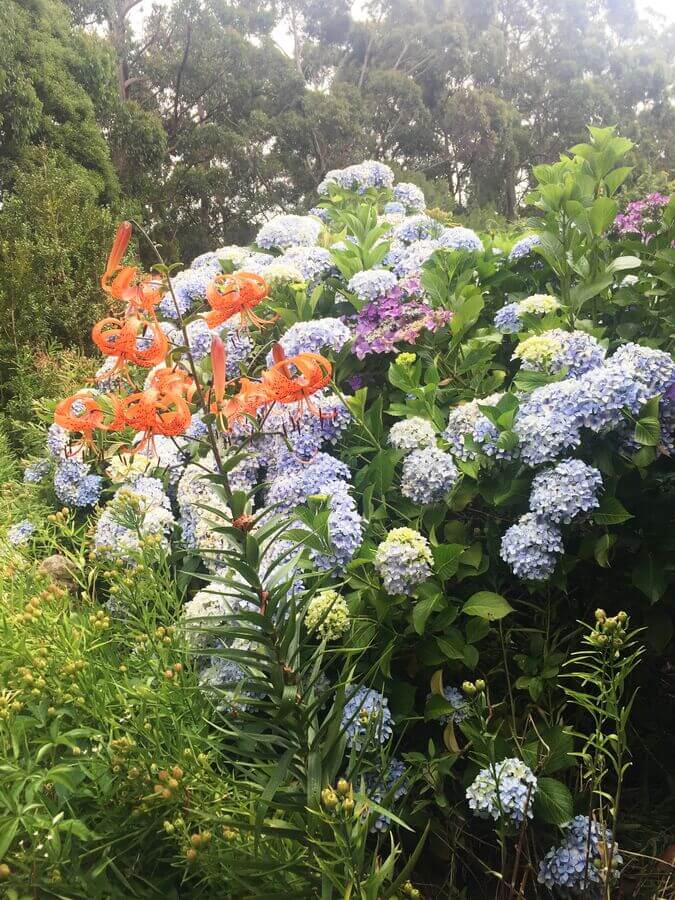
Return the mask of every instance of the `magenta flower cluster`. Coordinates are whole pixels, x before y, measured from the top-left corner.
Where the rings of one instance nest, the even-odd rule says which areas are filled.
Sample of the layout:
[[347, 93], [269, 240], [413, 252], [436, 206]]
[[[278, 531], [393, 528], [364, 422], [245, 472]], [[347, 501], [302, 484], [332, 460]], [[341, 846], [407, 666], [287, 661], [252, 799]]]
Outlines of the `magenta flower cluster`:
[[353, 352], [360, 360], [373, 353], [381, 354], [398, 351], [398, 344], [414, 344], [422, 330], [434, 331], [448, 323], [452, 317], [452, 311], [434, 309], [417, 297], [421, 290], [420, 280], [416, 278], [409, 278], [401, 281], [381, 296], [366, 304], [355, 318]]
[[614, 224], [615, 231], [621, 234], [639, 234], [647, 243], [653, 234], [646, 228], [647, 224], [657, 222], [662, 208], [669, 204], [669, 197], [656, 192], [650, 194], [642, 200], [634, 201], [628, 204], [625, 213], [616, 216]]

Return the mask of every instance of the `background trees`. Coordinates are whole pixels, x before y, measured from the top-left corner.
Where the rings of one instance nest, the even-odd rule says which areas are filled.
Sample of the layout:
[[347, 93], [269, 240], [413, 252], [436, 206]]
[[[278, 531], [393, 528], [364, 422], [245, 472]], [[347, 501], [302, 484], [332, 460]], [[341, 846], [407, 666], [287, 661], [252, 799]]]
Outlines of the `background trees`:
[[[583, 138], [586, 123], [614, 123], [640, 147], [634, 156], [641, 188], [665, 181], [673, 161], [672, 57], [675, 40], [673, 28], [656, 32], [636, 16], [633, 0], [385, 0], [354, 6], [345, 0], [164, 0], [138, 17], [139, 0], [5, 0], [0, 11], [0, 233], [4, 242], [0, 289], [0, 311], [6, 324], [20, 282], [12, 271], [15, 242], [37, 237], [29, 253], [19, 254], [36, 286], [52, 264], [42, 256], [50, 244], [78, 257], [78, 287], [66, 276], [52, 308], [73, 309], [79, 296], [92, 294], [104, 250], [97, 249], [102, 219], [89, 208], [109, 208], [111, 217], [134, 214], [145, 221], [169, 258], [186, 261], [214, 245], [249, 240], [265, 211], [305, 206], [326, 171], [366, 157], [384, 159], [406, 170], [406, 178], [422, 183], [435, 204], [456, 216], [471, 213], [477, 221], [488, 221], [483, 210], [515, 219], [533, 167]], [[43, 216], [39, 189], [32, 205], [26, 189], [32, 172], [37, 179], [65, 178], [74, 188], [61, 193], [58, 218]], [[67, 342], [80, 338], [75, 318], [60, 312], [52, 333]]]

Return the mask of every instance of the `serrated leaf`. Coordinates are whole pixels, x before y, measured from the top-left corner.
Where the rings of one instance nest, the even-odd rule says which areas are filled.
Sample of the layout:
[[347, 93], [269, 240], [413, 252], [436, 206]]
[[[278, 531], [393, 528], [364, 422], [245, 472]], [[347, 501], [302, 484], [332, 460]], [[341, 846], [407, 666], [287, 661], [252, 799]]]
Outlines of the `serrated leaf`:
[[441, 544], [432, 548], [434, 563], [434, 570], [439, 578], [443, 581], [450, 579], [455, 575], [458, 569], [460, 558], [466, 547], [461, 544]]
[[549, 824], [560, 825], [569, 820], [573, 817], [573, 800], [570, 790], [561, 782], [551, 777], [539, 777], [534, 798], [534, 814], [537, 819]]
[[427, 620], [436, 607], [442, 603], [443, 597], [440, 593], [432, 596], [426, 597], [418, 601], [413, 608], [412, 615], [413, 626], [418, 635], [423, 635]]

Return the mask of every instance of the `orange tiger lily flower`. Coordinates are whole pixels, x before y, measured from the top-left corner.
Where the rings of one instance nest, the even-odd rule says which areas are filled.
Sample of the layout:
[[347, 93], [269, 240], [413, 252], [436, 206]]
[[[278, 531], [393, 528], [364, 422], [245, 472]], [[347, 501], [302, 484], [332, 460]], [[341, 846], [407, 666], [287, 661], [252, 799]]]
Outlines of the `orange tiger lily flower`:
[[[164, 361], [169, 349], [168, 340], [158, 323], [140, 320], [134, 317], [127, 320], [112, 317], [108, 317], [97, 323], [92, 330], [92, 338], [99, 350], [106, 355], [119, 358], [113, 372], [127, 363], [132, 363], [144, 368], [151, 368]], [[138, 339], [150, 339], [148, 347], [138, 347]], [[106, 373], [106, 378], [111, 373]]]
[[332, 377], [332, 364], [320, 354], [308, 352], [286, 358], [281, 344], [275, 344], [272, 351], [274, 363], [262, 376], [262, 383], [271, 398], [276, 402], [287, 404], [295, 403], [306, 404], [308, 409], [315, 415], [321, 416], [321, 412], [309, 398], [315, 393], [328, 385]]
[[191, 422], [191, 411], [185, 399], [175, 394], [160, 395], [157, 390], [151, 389], [133, 393], [121, 400], [124, 423], [143, 435], [142, 440], [129, 452], [136, 452], [153, 443], [155, 436], [177, 436], [185, 432]]
[[83, 442], [91, 446], [94, 430], [111, 431], [122, 428], [124, 421], [121, 404], [118, 398], [111, 395], [105, 395], [111, 406], [110, 412], [105, 410], [100, 398], [88, 392], [81, 391], [59, 402], [55, 409], [54, 422], [62, 428], [70, 432], [81, 433]]
[[177, 365], [159, 368], [151, 375], [149, 387], [157, 391], [160, 396], [166, 396], [172, 394], [179, 396], [190, 402], [196, 391], [196, 386], [194, 381], [190, 374], [184, 369]]
[[206, 298], [212, 309], [203, 316], [210, 329], [219, 326], [236, 314], [241, 316], [242, 321], [261, 327], [276, 321], [276, 316], [271, 319], [262, 319], [253, 312], [253, 308], [268, 296], [269, 288], [263, 277], [253, 273], [241, 272], [232, 275], [226, 274], [217, 275], [207, 287]]
[[105, 271], [101, 278], [102, 289], [113, 299], [127, 303], [125, 316], [137, 312], [144, 312], [149, 315], [154, 315], [155, 306], [159, 303], [162, 297], [162, 280], [157, 276], [148, 275], [140, 276], [138, 267], [132, 266], [122, 267], [121, 263], [128, 246], [132, 232], [131, 222], [123, 222], [118, 228], [108, 259]]
[[273, 401], [264, 385], [242, 377], [240, 381], [240, 388], [237, 394], [223, 404], [220, 411], [230, 424], [247, 416], [255, 416], [259, 409]]

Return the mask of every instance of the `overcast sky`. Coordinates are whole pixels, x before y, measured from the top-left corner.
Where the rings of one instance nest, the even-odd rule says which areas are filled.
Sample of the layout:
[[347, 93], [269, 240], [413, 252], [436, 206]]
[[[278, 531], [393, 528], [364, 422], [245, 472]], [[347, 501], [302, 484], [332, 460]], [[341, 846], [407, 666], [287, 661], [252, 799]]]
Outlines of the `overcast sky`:
[[[675, 2], [671, 0], [636, 0], [636, 5], [640, 15], [653, 21], [655, 25], [667, 25], [675, 23]], [[140, 4], [132, 13], [131, 17], [133, 25], [137, 29], [142, 23], [143, 19], [152, 7], [153, 2], [163, 4], [168, 0], [143, 0]], [[275, 34], [276, 40], [286, 49], [290, 49], [290, 43], [285, 42], [283, 33]]]

